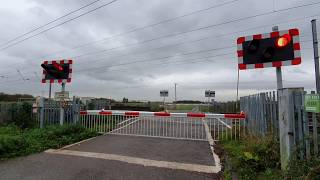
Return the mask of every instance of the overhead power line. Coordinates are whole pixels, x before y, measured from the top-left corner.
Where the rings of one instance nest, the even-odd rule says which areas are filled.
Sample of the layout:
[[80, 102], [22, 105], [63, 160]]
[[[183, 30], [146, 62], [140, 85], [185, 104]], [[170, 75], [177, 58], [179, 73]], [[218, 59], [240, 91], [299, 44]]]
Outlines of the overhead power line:
[[[156, 50], [161, 48], [174, 46], [183, 44], [187, 43], [196, 42], [203, 40], [208, 39], [215, 37], [220, 37], [228, 35], [253, 29], [265, 27], [266, 26], [259, 26], [257, 27], [251, 28], [239, 31], [222, 34], [218, 36], [211, 36], [194, 40], [183, 42], [171, 45], [167, 45], [151, 49], [147, 50], [147, 51], [131, 53], [123, 55], [110, 57], [111, 58], [113, 59], [118, 57], [122, 57], [134, 54], [140, 54], [145, 53]], [[118, 64], [114, 65], [116, 66], [123, 65], [135, 64], [136, 63], [153, 61], [158, 60], [166, 59], [172, 57], [176, 57], [174, 56], [167, 56], [163, 57], [157, 58], [154, 59], [142, 60], [131, 62], [126, 62]], [[191, 52], [191, 54], [193, 54], [201, 52], [206, 52], [211, 51], [220, 50], [233, 47], [234, 46], [229, 46], [225, 47], [220, 47], [208, 50], [202, 50], [194, 52]], [[98, 62], [104, 60], [105, 60], [105, 58], [101, 58], [101, 59], [94, 60], [93, 62]], [[313, 40], [302, 40], [299, 42], [308, 42]], [[77, 65], [86, 64], [84, 63], [77, 63]], [[300, 37], [304, 37], [306, 35], [301, 34]], [[6, 74], [4, 75], [8, 76], [11, 74]], [[92, 61], [88, 62], [92, 64]], [[180, 54], [179, 56], [183, 55], [184, 54]], [[106, 68], [106, 66], [102, 66], [105, 68]], [[303, 48], [306, 49], [310, 49], [308, 48]], [[233, 54], [234, 54], [234, 52], [230, 53]], [[97, 68], [92, 68], [95, 69]], [[295, 20], [297, 20], [296, 18]], [[277, 24], [279, 24], [278, 22]], [[108, 65], [107, 67], [109, 67]], [[89, 69], [91, 69], [90, 67]]]
[[[108, 40], [117, 37], [122, 36], [128, 34], [146, 29], [152, 27], [158, 26], [158, 25], [170, 22], [175, 21], [182, 18], [190, 16], [210, 10], [220, 7], [240, 1], [241, 0], [233, 0], [227, 2], [211, 6], [210, 7], [194, 11], [178, 16], [171, 18], [170, 18], [157, 22], [143, 26], [127, 31], [117, 34], [97, 40], [75, 46], [69, 49], [70, 50], [72, 50], [84, 47]], [[51, 55], [53, 54], [49, 54], [45, 56], [43, 57], [46, 57]], [[60, 53], [66, 51], [57, 51]]]
[[109, 2], [95, 8], [81, 14], [74, 17], [63, 22], [49, 28], [41, 31], [37, 33], [27, 37], [15, 42], [8, 45], [2, 48], [0, 48], [0, 51], [2, 51], [16, 45], [21, 43], [29, 39], [37, 36], [50, 30], [60, 26], [74, 20], [79, 18], [83, 16], [93, 12], [104, 7], [113, 3], [119, 0], [113, 0]]
[[96, 0], [94, 1], [89, 3], [77, 9], [67, 13], [53, 20], [48, 22], [48, 23], [41, 25], [23, 34], [19, 35], [12, 39], [11, 39], [4, 43], [0, 45], [0, 47], [4, 46], [11, 43], [12, 42], [13, 42], [18, 39], [34, 32], [55, 22], [68, 16], [83, 9], [92, 5], [102, 0]]
[[[155, 64], [151, 64], [151, 66], [156, 66], [154, 67], [149, 67], [148, 65], [148, 69], [152, 68], [162, 68], [167, 66], [178, 65], [191, 64], [203, 62], [208, 62], [213, 61], [208, 58], [220, 57], [229, 55], [233, 55], [235, 53], [222, 53], [224, 54], [219, 54], [210, 56], [200, 57], [201, 58], [184, 59], [171, 62], [165, 63], [167, 64], [159, 63]], [[95, 71], [96, 72], [121, 72], [125, 71], [132, 70], [132, 68], [124, 68], [126, 69], [122, 69], [106, 70], [107, 69]], [[145, 68], [144, 65], [143, 68]]]
[[100, 54], [108, 51], [117, 49], [125, 47], [143, 44], [154, 41], [166, 38], [178, 36], [184, 34], [201, 30], [203, 30], [219, 26], [237, 22], [246, 20], [254, 18], [272, 14], [290, 10], [303, 7], [309, 6], [317, 4], [320, 4], [320, 2], [315, 2], [317, 3], [311, 3], [303, 5], [287, 8], [274, 11], [271, 11], [250, 16], [245, 17], [223, 22], [202, 27], [189, 30], [177, 33], [169, 34], [162, 36], [146, 40], [140, 41], [139, 41], [135, 43], [128, 44], [112, 48], [86, 53], [71, 57], [69, 57], [70, 59], [75, 58], [83, 57], [84, 56]]
[[[225, 53], [214, 55], [197, 58], [191, 59], [187, 59], [187, 63], [185, 59], [171, 62], [164, 64], [163, 63], [159, 64], [151, 64], [159, 67], [156, 68], [160, 68], [164, 66], [173, 65], [191, 64], [194, 63], [212, 61], [207, 58], [219, 57], [229, 55], [234, 55], [237, 53], [233, 52], [228, 52], [230, 53]], [[88, 70], [93, 71], [98, 70], [99, 73], [100, 72], [104, 72], [109, 71], [107, 72], [117, 71], [115, 72], [121, 71], [125, 71], [132, 70], [132, 68], [119, 69], [109, 70], [104, 69], [104, 68], [108, 68], [113, 67], [122, 66], [131, 64], [132, 63], [126, 63], [128, 64], [122, 63], [124, 64], [119, 64], [107, 66], [98, 67], [94, 68], [89, 68]], [[146, 62], [153, 62], [160, 59], [167, 59], [171, 57], [162, 57], [164, 58], [149, 59], [145, 60], [141, 60], [141, 61]], [[87, 68], [82, 70], [78, 71], [75, 72], [80, 72], [87, 71]], [[302, 42], [306, 42], [311, 41], [313, 40], [307, 40], [303, 41], [299, 41]], [[188, 61], [190, 60], [199, 60], [201, 61]], [[310, 48], [303, 48], [306, 49], [312, 49], [312, 47]], [[136, 62], [132, 64], [135, 64], [140, 62]], [[237, 64], [237, 60], [235, 60], [236, 63], [234, 64]], [[181, 63], [176, 63], [178, 62], [183, 62]], [[98, 69], [103, 69], [105, 70], [100, 70]], [[206, 59], [204, 60], [200, 60], [202, 59]], [[144, 68], [146, 67], [144, 66], [143, 66]], [[190, 54], [193, 52], [189, 53]], [[149, 66], [148, 69], [150, 68]], [[208, 51], [210, 51], [209, 49]], [[204, 52], [203, 50], [202, 52]]]
[[[89, 69], [89, 70], [94, 69], [106, 68], [110, 67], [127, 65], [145, 62], [151, 62], [159, 60], [166, 59], [173, 57], [176, 57], [177, 55], [175, 56], [169, 56], [161, 57], [153, 59], [141, 60], [130, 62], [126, 62], [118, 64], [113, 65], [101, 66], [97, 68], [96, 67], [90, 68]], [[223, 47], [206, 50], [202, 50], [189, 53], [180, 54], [179, 56], [183, 55], [194, 54], [204, 52], [206, 52], [218, 50], [222, 50], [224, 49], [234, 47], [232, 46], [225, 46], [227, 47]], [[136, 53], [129, 53], [129, 55], [131, 54], [139, 54], [144, 53], [158, 49], [166, 47], [168, 47], [167, 45], [165, 46], [159, 47], [151, 49], [150, 50]], [[193, 42], [197, 42], [197, 41], [205, 39], [204, 37], [200, 39], [195, 40], [179, 43], [173, 45], [183, 44]], [[124, 55], [109, 57], [113, 59], [117, 57], [123, 57], [128, 55], [128, 54]], [[302, 40], [299, 42], [307, 42], [312, 40]], [[104, 59], [97, 59], [99, 60], [94, 60], [94, 62], [97, 62], [101, 60], [106, 60]], [[222, 35], [220, 36], [222, 36], [230, 34], [231, 33], [227, 33]], [[80, 65], [85, 63], [77, 63], [77, 65]], [[85, 69], [79, 70], [82, 71], [86, 71], [86, 67]], [[6, 74], [7, 78], [10, 74]], [[234, 52], [232, 52], [229, 54], [234, 54]], [[302, 34], [300, 37], [304, 37]], [[251, 28], [247, 29], [248, 30], [253, 28]], [[242, 31], [246, 31], [247, 30], [242, 30]], [[303, 48], [306, 49], [310, 49], [308, 48]], [[209, 39], [209, 37], [205, 38]], [[240, 31], [239, 31], [237, 32], [242, 32]], [[173, 46], [171, 45], [170, 45], [168, 46]], [[90, 63], [93, 61], [89, 62]]]
[[[220, 57], [233, 54], [234, 53], [223, 53], [225, 54], [221, 54], [209, 56], [197, 58], [189, 59], [188, 58], [188, 62], [185, 62], [183, 61], [186, 61], [184, 60], [174, 61], [173, 63], [169, 63], [162, 65], [161, 66], [161, 67], [165, 66], [172, 65], [175, 63], [179, 62], [183, 62], [183, 63], [178, 63], [181, 64], [186, 64], [202, 62], [210, 61], [212, 61], [207, 58]], [[26, 80], [19, 79], [15, 79], [17, 80], [5, 81], [0, 83], [19, 84], [19, 82], [24, 81]], [[33, 83], [37, 82], [41, 82], [38, 80], [32, 79], [28, 79], [29, 81]], [[122, 69], [118, 70], [109, 70], [112, 71], [117, 71], [130, 70], [128, 69]], [[199, 60], [201, 61], [189, 61], [190, 60]], [[200, 60], [202, 59], [206, 59], [204, 60]], [[159, 67], [160, 66], [156, 67], [159, 68]], [[152, 67], [150, 68], [155, 68], [153, 67]]]
[[[221, 4], [214, 6], [208, 7], [210, 8], [203, 9], [179, 16], [169, 19], [165, 20], [152, 24], [138, 28], [132, 30], [127, 32], [121, 33], [117, 35], [114, 35], [114, 36], [118, 36], [122, 34], [129, 33], [132, 31], [137, 31], [135, 30], [146, 28], [149, 26], [154, 26], [157, 24], [159, 24], [175, 20], [176, 19], [178, 19], [182, 17], [187, 17], [185, 16], [191, 15], [208, 10], [218, 6], [218, 7], [226, 4], [235, 2], [237, 1], [230, 1], [223, 4]], [[270, 14], [296, 8], [318, 4], [320, 3], [320, 2], [314, 2], [316, 3], [311, 3], [298, 6], [282, 9], [276, 11], [268, 12], [268, 15], [270, 12]], [[201, 30], [205, 28], [207, 28], [218, 25], [219, 24], [214, 24], [216, 25], [212, 25], [205, 27], [200, 28], [193, 30], [192, 31]], [[266, 14], [264, 13], [258, 15], [252, 16], [249, 18], [253, 17], [264, 15]], [[90, 55], [88, 54], [84, 54], [82, 55], [81, 55], [73, 57], [74, 58], [81, 56]], [[163, 38], [166, 38], [164, 37], [160, 37], [156, 39], [151, 39], [152, 41], [155, 40]], [[87, 45], [85, 44], [81, 45], [78, 46], [78, 47]], [[244, 18], [240, 18], [242, 19], [244, 19], [248, 18], [248, 17]], [[230, 21], [226, 22], [224, 23], [230, 23]], [[173, 34], [175, 36], [180, 34]], [[239, 19], [237, 20], [233, 20], [235, 21], [239, 21]], [[184, 33], [188, 33], [186, 32], [182, 32], [182, 34]], [[192, 32], [191, 31], [187, 31], [190, 32]], [[91, 43], [86, 43], [89, 44]], [[116, 47], [119, 48], [121, 47]], [[111, 1], [110, 3], [112, 3]], [[111, 37], [108, 38], [111, 38], [112, 36]], [[106, 39], [105, 37], [104, 39]], [[100, 41], [99, 39], [98, 41]], [[109, 48], [108, 50], [110, 50]], [[103, 51], [105, 51], [104, 49]]]
[[[284, 11], [290, 9], [301, 7], [308, 6], [316, 4], [319, 4], [320, 2], [316, 2], [318, 3], [312, 3], [298, 6], [294, 7], [292, 7], [285, 9], [277, 10], [277, 12]], [[291, 21], [294, 21], [299, 20], [307, 18], [317, 16], [315, 15], [311, 16], [309, 16], [301, 18], [298, 18]], [[262, 27], [266, 27], [266, 25], [262, 26], [255, 27], [257, 28]], [[286, 22], [291, 22], [289, 21], [283, 21]], [[276, 12], [271, 12], [274, 13]], [[255, 17], [257, 16], [256, 14]], [[263, 14], [265, 14], [264, 12]], [[236, 31], [235, 33], [237, 33]], [[279, 22], [278, 23], [279, 25]]]
[[[218, 38], [234, 34], [242, 32], [244, 32], [255, 29], [266, 27], [266, 25], [262, 25], [264, 26], [261, 26], [250, 28], [244, 30], [231, 32], [218, 35], [204, 37], [204, 38], [195, 39], [195, 40], [186, 41], [174, 44], [165, 45], [160, 47], [152, 48], [145, 51], [139, 52], [133, 52], [122, 55], [109, 57], [113, 59], [118, 57], [122, 57], [130, 55], [134, 55], [147, 53], [150, 52], [164, 48], [177, 46], [189, 43], [193, 43], [202, 41], [215, 38]], [[107, 60], [104, 58], [100, 58], [92, 61], [88, 61], [80, 63], [77, 64], [90, 64], [99, 62]], [[303, 18], [299, 18], [300, 21]], [[300, 35], [300, 37], [303, 37], [303, 35]], [[313, 15], [312, 17], [314, 17]], [[304, 17], [303, 19], [305, 19]], [[278, 22], [277, 24], [279, 24]]]
[[[288, 8], [277, 10], [269, 11], [269, 12], [246, 17], [230, 21], [225, 22], [218, 24], [208, 26], [200, 28], [185, 32], [183, 32], [173, 35], [176, 36], [182, 34], [184, 34], [190, 32], [197, 31], [202, 29], [206, 29], [212, 27], [226, 24], [243, 20], [257, 17], [271, 14], [284, 11], [290, 10], [303, 7], [319, 4], [320, 2], [315, 2], [313, 3], [305, 4]], [[101, 8], [114, 2], [118, 0], [113, 0], [113, 1], [98, 7], [94, 9], [79, 15], [74, 18], [68, 20], [64, 22], [50, 28], [40, 32], [34, 35], [21, 40], [15, 43], [0, 49], [0, 51], [1, 51], [15, 45], [33, 37], [34, 37], [45, 32], [61, 25], [78, 18], [84, 15]], [[229, 1], [232, 2], [234, 1]]]
[[205, 50], [195, 51], [183, 53], [177, 55], [173, 55], [162, 57], [152, 59], [148, 59], [133, 61], [122, 63], [120, 63], [112, 65], [101, 66], [92, 68], [87, 68], [80, 70], [76, 71], [78, 72], [91, 70], [103, 68], [108, 68], [112, 67], [121, 66], [132, 64], [140, 63], [143, 62], [147, 62], [156, 61], [164, 59], [173, 58], [179, 56], [183, 56], [187, 55], [198, 54], [200, 53], [213, 51], [225, 49], [232, 48], [235, 46], [224, 46], [226, 47], [221, 47], [209, 49]]
[[[152, 64], [152, 66], [157, 66], [155, 67], [148, 67], [148, 69], [152, 68], [162, 68], [166, 66], [175, 65], [179, 65], [190, 64], [206, 62], [210, 62], [213, 61], [208, 58], [219, 57], [235, 54], [233, 52], [231, 53], [226, 53], [209, 56], [192, 59], [187, 59], [187, 62], [184, 61], [186, 60], [180, 60], [172, 62], [165, 64]], [[104, 72], [106, 71], [111, 72], [117, 71], [115, 72], [124, 72], [130, 70], [132, 70], [132, 68], [126, 68], [124, 69], [106, 70], [104, 69], [97, 72]], [[0, 83], [20, 84], [21, 81], [23, 81], [22, 79], [18, 79], [16, 80], [6, 81]], [[39, 81], [38, 80], [32, 81], [32, 79], [31, 79], [27, 82], [34, 83], [39, 83]], [[306, 49], [312, 49], [312, 47], [310, 48], [303, 48]], [[197, 60], [195, 61], [188, 61], [190, 60]], [[176, 63], [178, 62], [183, 62], [181, 63]], [[201, 59], [205, 59], [206, 60], [201, 60]], [[12, 82], [16, 82], [17, 83], [12, 83]], [[145, 69], [145, 66], [144, 67]]]

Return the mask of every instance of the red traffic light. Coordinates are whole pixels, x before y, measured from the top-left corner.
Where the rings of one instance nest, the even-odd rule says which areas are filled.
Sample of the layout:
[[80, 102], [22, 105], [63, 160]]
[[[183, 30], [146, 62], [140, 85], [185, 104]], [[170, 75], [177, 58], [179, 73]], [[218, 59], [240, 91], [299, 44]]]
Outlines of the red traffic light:
[[62, 71], [63, 71], [63, 67], [57, 63], [53, 63], [53, 65], [57, 70]]
[[71, 60], [62, 60], [58, 61], [54, 60], [52, 61], [44, 61], [41, 65], [41, 66], [43, 69], [43, 75], [42, 82], [45, 83], [64, 83], [71, 82], [72, 67], [73, 61]]
[[291, 40], [291, 36], [288, 34], [284, 34], [284, 35], [276, 39], [276, 47], [281, 48], [285, 47], [289, 44]]

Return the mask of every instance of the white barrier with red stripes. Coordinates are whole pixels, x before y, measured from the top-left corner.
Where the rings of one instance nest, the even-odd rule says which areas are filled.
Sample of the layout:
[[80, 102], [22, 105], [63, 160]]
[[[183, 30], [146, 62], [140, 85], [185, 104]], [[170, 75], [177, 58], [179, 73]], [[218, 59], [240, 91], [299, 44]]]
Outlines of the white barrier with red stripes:
[[158, 112], [130, 111], [116, 111], [94, 110], [80, 111], [80, 124], [90, 129], [103, 133], [122, 135], [156, 137], [177, 139], [200, 140], [207, 140], [207, 138], [205, 127], [208, 126], [214, 140], [218, 140], [222, 138], [227, 138], [238, 139], [244, 131], [245, 121], [245, 114], [216, 114], [194, 113], [180, 113]]
[[153, 116], [156, 117], [179, 117], [206, 118], [225, 118], [230, 119], [235, 118], [244, 119], [246, 115], [242, 114], [215, 114], [195, 113], [178, 113], [160, 112], [156, 112], [136, 111], [115, 111], [95, 110], [89, 110], [87, 111], [82, 111], [81, 110], [80, 115], [117, 115], [128, 116], [147, 117]]

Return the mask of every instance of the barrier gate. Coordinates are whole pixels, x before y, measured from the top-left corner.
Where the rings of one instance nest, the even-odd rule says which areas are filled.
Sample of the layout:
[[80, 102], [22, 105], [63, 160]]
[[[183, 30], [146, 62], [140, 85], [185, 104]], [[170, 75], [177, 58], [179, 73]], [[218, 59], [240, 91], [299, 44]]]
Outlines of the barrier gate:
[[86, 111], [81, 111], [80, 116], [79, 123], [85, 127], [103, 133], [123, 135], [142, 136], [167, 138], [197, 140], [207, 140], [206, 130], [210, 132], [214, 140], [218, 140], [222, 138], [226, 138], [239, 139], [244, 132], [245, 121], [244, 120], [245, 116], [242, 114], [213, 114], [191, 113], [173, 113], [161, 112], [121, 111], [105, 111], [90, 110]]

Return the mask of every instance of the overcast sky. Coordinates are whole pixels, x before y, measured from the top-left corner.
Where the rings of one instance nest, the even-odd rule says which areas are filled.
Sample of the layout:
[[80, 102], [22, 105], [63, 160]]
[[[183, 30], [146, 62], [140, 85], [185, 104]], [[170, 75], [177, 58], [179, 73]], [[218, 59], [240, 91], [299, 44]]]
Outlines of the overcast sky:
[[[240, 36], [269, 32], [273, 25], [278, 25], [280, 30], [292, 28], [299, 28], [301, 34], [302, 64], [298, 66], [282, 67], [284, 87], [304, 87], [308, 90], [315, 89], [314, 76], [311, 28], [311, 19], [320, 17], [319, 9], [320, 3], [284, 11], [282, 9], [319, 2], [314, 0], [201, 0], [119, 0], [109, 5], [17, 44], [8, 48], [4, 48], [6, 42], [35, 28], [47, 23], [95, 0], [2, 0], [0, 8], [0, 63], [0, 91], [8, 93], [24, 93], [47, 96], [49, 84], [40, 84], [41, 72], [40, 64], [43, 60], [74, 59], [72, 83], [67, 84], [66, 88], [73, 95], [80, 96], [111, 97], [117, 99], [124, 97], [137, 100], [160, 100], [159, 91], [163, 89], [169, 89], [169, 100], [174, 100], [174, 83], [177, 83], [177, 96], [179, 100], [183, 99], [204, 100], [204, 90], [209, 89], [216, 91], [216, 99], [220, 101], [236, 99], [237, 62], [236, 47], [236, 39]], [[275, 68], [240, 71], [240, 96], [276, 89]], [[104, 4], [112, 0], [102, 0], [17, 40], [15, 42], [54, 26]], [[129, 32], [135, 29], [207, 8], [209, 9], [146, 28]], [[230, 23], [223, 23], [242, 18], [275, 11], [269, 14]], [[53, 84], [53, 91], [59, 91], [61, 87], [57, 84]], [[215, 8], [208, 8], [223, 3], [228, 4]]]

